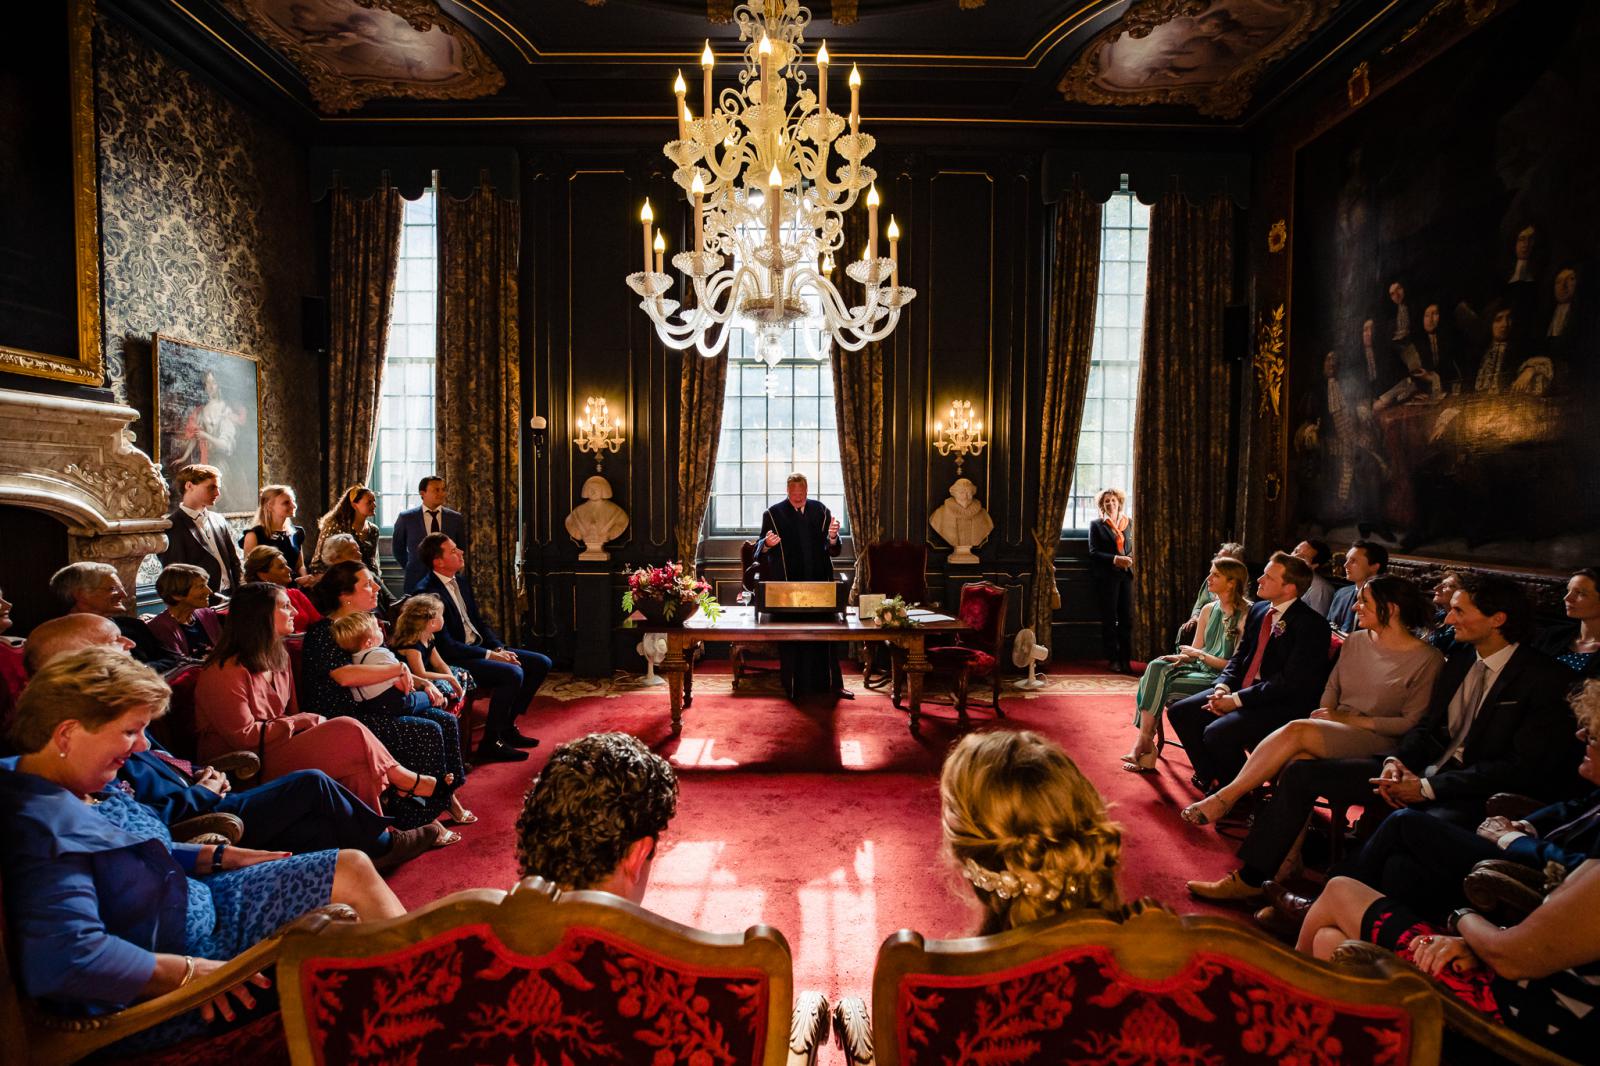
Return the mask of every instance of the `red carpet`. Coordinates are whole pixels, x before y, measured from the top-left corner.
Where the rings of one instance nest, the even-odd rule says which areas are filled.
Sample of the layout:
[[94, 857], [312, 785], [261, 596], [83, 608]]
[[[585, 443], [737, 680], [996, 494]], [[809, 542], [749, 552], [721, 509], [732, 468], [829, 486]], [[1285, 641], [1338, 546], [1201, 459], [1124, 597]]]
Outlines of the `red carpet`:
[[[761, 921], [781, 929], [795, 954], [796, 988], [867, 995], [877, 946], [893, 931], [907, 926], [933, 938], [969, 935], [977, 920], [969, 889], [939, 856], [937, 773], [944, 753], [959, 736], [949, 706], [927, 705], [920, 741], [884, 695], [859, 689], [855, 701], [796, 707], [770, 695], [729, 695], [727, 674], [700, 674], [681, 738], [670, 738], [665, 689], [638, 690], [562, 700], [542, 697], [521, 725], [544, 740], [531, 762], [475, 771], [463, 796], [482, 821], [465, 829], [462, 844], [430, 853], [396, 872], [390, 882], [409, 907], [463, 888], [511, 886], [516, 877], [511, 834], [523, 792], [550, 747], [590, 731], [619, 730], [633, 733], [674, 762], [682, 784], [679, 812], [661, 844], [645, 905], [679, 922], [714, 931], [738, 931]], [[1171, 748], [1158, 773], [1135, 775], [1120, 770], [1120, 757], [1131, 744], [1132, 680], [1056, 666], [1052, 692], [1005, 694], [1006, 727], [1035, 729], [1059, 741], [1107, 797], [1125, 831], [1123, 890], [1126, 897], [1151, 896], [1182, 911], [1209, 909], [1189, 899], [1182, 882], [1196, 876], [1218, 877], [1234, 866], [1233, 842], [1181, 822], [1177, 810], [1194, 798], [1184, 753]], [[569, 681], [549, 686], [558, 696], [600, 691], [603, 685]], [[990, 711], [974, 710], [974, 720], [987, 726]]]

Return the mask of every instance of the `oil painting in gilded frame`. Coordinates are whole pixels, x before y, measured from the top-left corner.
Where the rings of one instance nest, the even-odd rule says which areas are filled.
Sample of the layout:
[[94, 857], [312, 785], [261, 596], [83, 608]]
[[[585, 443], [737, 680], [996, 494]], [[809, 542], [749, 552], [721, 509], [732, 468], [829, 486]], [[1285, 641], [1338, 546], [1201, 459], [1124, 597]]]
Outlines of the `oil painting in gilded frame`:
[[252, 515], [257, 508], [261, 478], [259, 362], [251, 356], [159, 335], [152, 345], [156, 386], [155, 423], [156, 462], [168, 481], [185, 466], [202, 462], [220, 470], [221, 494], [213, 509], [231, 517]]
[[1521, 4], [1304, 145], [1296, 155], [1289, 382], [1291, 512], [1296, 533], [1342, 544], [1369, 535], [1418, 558], [1563, 571], [1593, 564], [1600, 555], [1600, 438], [1594, 431], [1600, 375], [1600, 208], [1592, 190], [1600, 176], [1600, 143], [1591, 132], [1600, 116], [1600, 83], [1591, 74], [1593, 49], [1600, 46], [1600, 5]]
[[68, 0], [64, 3], [18, 5], [7, 13], [8, 36], [27, 45], [13, 49], [0, 69], [0, 207], [0, 371], [97, 386], [104, 382], [100, 319], [98, 206], [93, 104], [94, 97], [92, 44], [93, 0]]

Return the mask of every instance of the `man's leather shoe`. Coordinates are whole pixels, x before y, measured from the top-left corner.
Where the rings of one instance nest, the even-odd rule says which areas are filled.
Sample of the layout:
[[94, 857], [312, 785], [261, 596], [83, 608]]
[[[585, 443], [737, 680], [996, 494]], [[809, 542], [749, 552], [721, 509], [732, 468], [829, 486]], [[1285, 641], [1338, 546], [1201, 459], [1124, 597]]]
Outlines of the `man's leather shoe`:
[[1270, 904], [1255, 911], [1254, 917], [1258, 925], [1265, 931], [1279, 940], [1292, 945], [1297, 942], [1301, 924], [1288, 918], [1276, 907]]
[[1294, 893], [1276, 881], [1268, 880], [1261, 886], [1271, 906], [1285, 919], [1293, 924], [1297, 931], [1314, 901], [1314, 899]]
[[526, 761], [529, 757], [528, 753], [501, 741], [480, 745], [472, 760], [477, 764], [499, 762]]
[[1188, 892], [1199, 898], [1215, 902], [1254, 902], [1264, 898], [1264, 890], [1260, 887], [1250, 885], [1243, 881], [1238, 872], [1234, 871], [1219, 881], [1187, 881]]
[[538, 738], [528, 736], [522, 733], [514, 727], [510, 727], [503, 732], [499, 738], [501, 742], [512, 747], [530, 749], [539, 746], [540, 742]]
[[853, 700], [855, 697], [854, 693], [847, 688], [842, 687], [834, 692], [835, 699], [842, 700]]

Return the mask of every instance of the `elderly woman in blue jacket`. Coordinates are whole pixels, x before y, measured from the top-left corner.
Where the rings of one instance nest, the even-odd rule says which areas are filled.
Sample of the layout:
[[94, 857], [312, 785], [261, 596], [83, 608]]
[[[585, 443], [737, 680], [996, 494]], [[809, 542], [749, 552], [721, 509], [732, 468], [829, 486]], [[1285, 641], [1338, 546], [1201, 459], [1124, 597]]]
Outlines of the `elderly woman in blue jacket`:
[[[144, 727], [166, 709], [170, 690], [157, 674], [117, 649], [96, 647], [57, 658], [34, 676], [18, 703], [10, 735], [20, 756], [0, 760], [0, 821], [10, 833], [3, 861], [6, 915], [15, 938], [23, 992], [56, 1012], [81, 1016], [107, 1013], [170, 992], [206, 974], [308, 910], [332, 902], [348, 903], [367, 919], [397, 916], [404, 910], [363, 852], [329, 850], [296, 855], [232, 847], [174, 844], [163, 821], [114, 779], [131, 754], [148, 748]], [[268, 988], [267, 978], [258, 974], [249, 984], [119, 1045], [124, 1052], [176, 1042], [235, 1019], [235, 1002], [247, 1012], [258, 1006], [252, 988]]]

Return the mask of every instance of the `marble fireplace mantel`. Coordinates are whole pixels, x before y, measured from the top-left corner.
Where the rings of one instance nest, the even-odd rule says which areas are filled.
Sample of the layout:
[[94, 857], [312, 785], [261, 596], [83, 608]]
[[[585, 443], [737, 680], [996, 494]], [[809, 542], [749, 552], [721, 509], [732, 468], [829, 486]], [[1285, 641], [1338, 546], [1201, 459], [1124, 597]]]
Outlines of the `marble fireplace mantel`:
[[56, 517], [66, 528], [70, 560], [106, 562], [116, 568], [130, 594], [136, 586], [138, 569], [146, 556], [166, 548], [168, 494], [164, 480], [149, 457], [133, 445], [130, 425], [140, 417], [138, 411], [126, 406], [37, 393], [0, 389], [0, 503], [43, 511]]

